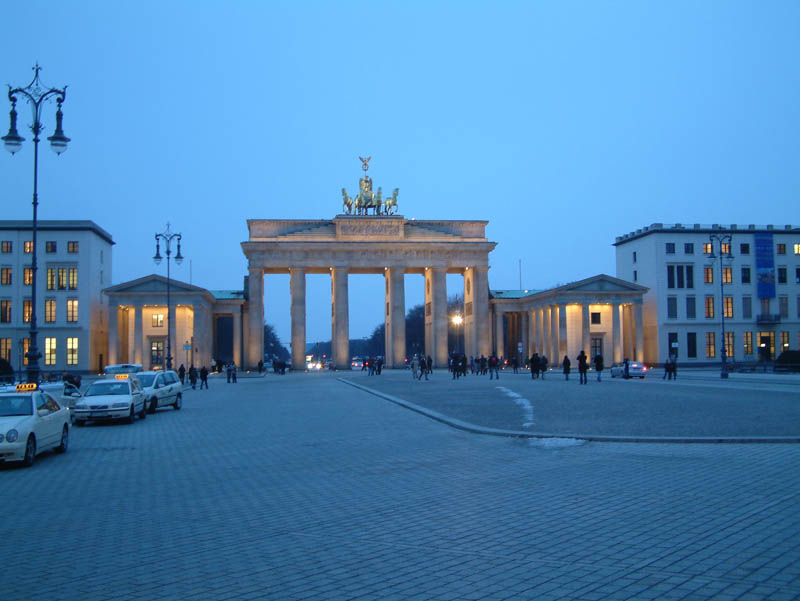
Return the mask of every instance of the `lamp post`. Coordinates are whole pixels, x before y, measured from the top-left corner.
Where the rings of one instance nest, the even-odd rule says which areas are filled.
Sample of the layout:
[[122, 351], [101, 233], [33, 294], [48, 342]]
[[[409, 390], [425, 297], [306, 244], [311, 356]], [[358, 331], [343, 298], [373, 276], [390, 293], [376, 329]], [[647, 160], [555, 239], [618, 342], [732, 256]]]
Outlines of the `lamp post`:
[[50, 142], [52, 150], [59, 155], [64, 152], [70, 139], [65, 136], [62, 127], [63, 114], [61, 109], [66, 93], [66, 86], [60, 89], [47, 87], [39, 79], [40, 68], [37, 62], [34, 68], [34, 78], [28, 86], [13, 88], [9, 85], [8, 97], [11, 103], [9, 132], [1, 138], [6, 149], [13, 155], [20, 150], [25, 139], [19, 135], [16, 126], [17, 117], [16, 104], [19, 96], [31, 105], [33, 121], [30, 128], [33, 133], [34, 155], [33, 190], [32, 251], [31, 267], [32, 273], [31, 294], [30, 338], [28, 350], [25, 356], [28, 360], [27, 371], [27, 383], [38, 382], [40, 375], [39, 359], [41, 355], [38, 349], [37, 338], [36, 290], [37, 286], [37, 241], [38, 223], [37, 218], [38, 196], [38, 144], [44, 127], [41, 121], [41, 110], [46, 101], [55, 98], [57, 104], [56, 119], [56, 127], [53, 135], [47, 138]]
[[[731, 260], [733, 255], [730, 252], [731, 234], [711, 234], [710, 239], [712, 246], [712, 254], [708, 257], [712, 259], [716, 258], [713, 247], [714, 242], [717, 242], [719, 248], [720, 282], [720, 288], [721, 300], [720, 305], [722, 338], [721, 345], [721, 371], [720, 376], [724, 379], [728, 378], [727, 351], [725, 325], [725, 308], [724, 285], [724, 259]], [[722, 251], [727, 244], [727, 252]]]
[[156, 253], [153, 259], [156, 265], [160, 264], [162, 257], [160, 253], [160, 241], [164, 240], [166, 248], [165, 251], [167, 262], [167, 346], [166, 369], [172, 369], [171, 338], [171, 333], [173, 326], [173, 321], [171, 313], [170, 290], [171, 285], [170, 270], [171, 244], [173, 240], [177, 240], [177, 252], [174, 258], [176, 264], [180, 265], [183, 259], [181, 253], [180, 244], [183, 236], [179, 233], [174, 233], [170, 231], [170, 225], [168, 222], [165, 232], [155, 234], [155, 239], [157, 244]]
[[460, 314], [456, 314], [451, 318], [451, 322], [456, 326], [456, 344], [454, 350], [458, 350], [460, 353], [461, 339], [460, 329], [463, 323], [463, 318]]

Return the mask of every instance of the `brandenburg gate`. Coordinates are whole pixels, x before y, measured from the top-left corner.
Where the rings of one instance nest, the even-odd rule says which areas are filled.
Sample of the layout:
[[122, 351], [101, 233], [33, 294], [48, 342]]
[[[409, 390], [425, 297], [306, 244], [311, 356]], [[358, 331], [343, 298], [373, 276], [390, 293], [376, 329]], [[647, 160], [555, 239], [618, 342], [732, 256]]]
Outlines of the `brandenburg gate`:
[[292, 364], [304, 365], [306, 342], [306, 274], [331, 274], [332, 351], [334, 367], [344, 369], [350, 368], [348, 286], [348, 274], [383, 274], [385, 279], [385, 363], [387, 367], [403, 367], [406, 356], [404, 274], [421, 274], [425, 280], [425, 352], [433, 358], [437, 368], [448, 365], [448, 326], [446, 274], [463, 274], [465, 354], [470, 355], [490, 354], [492, 345], [489, 312], [488, 256], [496, 245], [485, 237], [486, 221], [440, 220], [410, 220], [393, 213], [397, 205], [397, 190], [383, 203], [380, 187], [376, 195], [372, 193], [372, 180], [366, 174], [368, 159], [362, 160], [365, 171], [358, 195], [351, 199], [343, 189], [344, 212], [331, 220], [248, 220], [249, 239], [241, 244], [249, 264], [246, 292], [248, 306], [245, 327], [246, 362], [249, 367], [255, 366], [263, 357], [264, 313], [263, 274], [290, 273]]

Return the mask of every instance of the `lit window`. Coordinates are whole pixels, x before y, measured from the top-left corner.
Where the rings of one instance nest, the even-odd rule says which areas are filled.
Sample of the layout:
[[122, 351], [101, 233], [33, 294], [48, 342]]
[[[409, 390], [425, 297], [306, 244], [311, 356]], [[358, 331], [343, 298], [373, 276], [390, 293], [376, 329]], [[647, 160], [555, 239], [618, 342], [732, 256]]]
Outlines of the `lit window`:
[[752, 355], [753, 353], [752, 336], [752, 332], [743, 332], [743, 342], [744, 354], [748, 355]]
[[706, 340], [706, 357], [711, 358], [715, 357], [716, 353], [715, 346], [715, 332], [706, 332], [705, 338]]
[[726, 357], [734, 358], [735, 344], [735, 337], [734, 332], [725, 332], [725, 349]]
[[31, 241], [24, 241], [23, 248], [24, 253], [29, 254], [33, 252], [33, 242]]
[[152, 317], [152, 327], [163, 327], [164, 323], [164, 315], [162, 314], [153, 314]]
[[77, 290], [78, 286], [78, 268], [69, 268], [69, 275], [68, 286], [70, 290]]
[[23, 300], [23, 322], [28, 324], [31, 320], [32, 308], [32, 300]]
[[724, 297], [723, 310], [725, 318], [733, 318], [733, 297]]
[[22, 339], [23, 343], [23, 347], [22, 354], [23, 359], [22, 361], [24, 366], [28, 366], [28, 361], [27, 354], [29, 349], [30, 343], [30, 338], [24, 338]]
[[708, 284], [709, 284], [713, 283], [714, 279], [713, 274], [713, 267], [704, 267], [704, 282]]
[[11, 253], [13, 248], [12, 241], [2, 241], [0, 244], [0, 251], [3, 253]]
[[728, 284], [732, 283], [732, 268], [730, 267], [723, 267], [723, 273], [722, 275], [724, 284]]
[[713, 244], [711, 243], [703, 243], [703, 253], [707, 255], [713, 254]]
[[705, 299], [705, 318], [714, 318], [715, 309], [714, 304], [714, 296], [706, 296]]
[[79, 249], [78, 241], [68, 241], [67, 244], [67, 252], [70, 253], [78, 253], [78, 247]]
[[47, 268], [47, 290], [55, 290], [56, 286], [56, 268]]
[[724, 255], [730, 255], [731, 253], [731, 244], [729, 243], [721, 243], [721, 254]]
[[795, 243], [794, 246], [794, 254], [796, 255], [800, 255], [800, 243]]
[[11, 285], [12, 281], [12, 269], [9, 267], [0, 268], [0, 285]]
[[58, 290], [65, 290], [67, 287], [67, 268], [58, 268]]
[[33, 269], [30, 267], [25, 267], [23, 271], [23, 281], [24, 285], [29, 286], [33, 283]]
[[78, 321], [78, 299], [67, 299], [67, 322], [73, 323]]
[[782, 243], [778, 243], [776, 246], [776, 250], [777, 254], [781, 255], [785, 255], [786, 253], [786, 244]]
[[785, 331], [781, 332], [781, 352], [788, 351], [789, 349], [789, 337], [790, 333]]
[[78, 337], [68, 337], [66, 340], [67, 347], [66, 352], [66, 365], [78, 365]]
[[11, 359], [10, 355], [11, 347], [11, 338], [0, 338], [0, 358], [1, 358], [10, 363]]
[[45, 248], [46, 253], [56, 253], [57, 251], [57, 243], [54, 241], [46, 241]]
[[56, 361], [56, 338], [52, 337], [46, 337], [45, 340], [45, 353], [44, 355], [45, 365], [55, 365]]
[[52, 323], [56, 321], [56, 299], [45, 299], [45, 323]]
[[10, 300], [0, 300], [0, 323], [11, 323], [11, 309], [12, 305]]

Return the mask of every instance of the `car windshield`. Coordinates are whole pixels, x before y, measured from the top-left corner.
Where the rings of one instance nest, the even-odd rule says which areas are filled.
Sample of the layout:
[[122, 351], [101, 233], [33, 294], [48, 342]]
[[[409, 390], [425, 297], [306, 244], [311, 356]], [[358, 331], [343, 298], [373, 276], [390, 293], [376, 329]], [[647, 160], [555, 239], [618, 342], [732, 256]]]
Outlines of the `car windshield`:
[[152, 385], [155, 376], [153, 373], [148, 375], [137, 375], [137, 378], [143, 387], [148, 387]]
[[16, 395], [14, 396], [6, 396], [0, 397], [0, 417], [32, 415], [32, 399], [30, 395]]
[[85, 396], [116, 395], [125, 395], [130, 394], [127, 381], [115, 382], [96, 382], [92, 384], [86, 392]]

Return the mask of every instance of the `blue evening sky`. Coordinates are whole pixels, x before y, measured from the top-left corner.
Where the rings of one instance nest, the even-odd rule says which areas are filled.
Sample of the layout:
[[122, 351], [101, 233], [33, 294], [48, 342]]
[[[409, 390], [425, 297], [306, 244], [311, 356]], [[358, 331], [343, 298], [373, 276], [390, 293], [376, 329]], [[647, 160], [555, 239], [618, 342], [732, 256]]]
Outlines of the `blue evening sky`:
[[[554, 1], [543, 2], [177, 2], [6, 2], [0, 48], [0, 84], [27, 85], [36, 60], [43, 66], [42, 79], [51, 86], [69, 85], [64, 111], [64, 132], [74, 141], [61, 158], [43, 149], [40, 162], [40, 219], [92, 219], [114, 236], [113, 284], [167, 269], [153, 266], [153, 235], [170, 221], [184, 236], [185, 263], [172, 274], [210, 289], [240, 288], [247, 266], [239, 244], [247, 237], [247, 218], [331, 218], [339, 212], [342, 186], [354, 193], [361, 173], [358, 156], [372, 156], [370, 175], [385, 191], [400, 187], [399, 213], [419, 219], [489, 219], [488, 236], [499, 245], [490, 258], [492, 288], [518, 288], [521, 258], [523, 287], [542, 288], [602, 273], [615, 274], [614, 237], [653, 222], [797, 224], [798, 191], [800, 4], [796, 1]], [[32, 145], [28, 142], [20, 154], [0, 156], [2, 219], [31, 218]], [[382, 319], [382, 276], [351, 276], [351, 337], [367, 336]], [[308, 341], [330, 339], [330, 285], [328, 276], [308, 276]], [[288, 276], [266, 277], [266, 320], [289, 341]], [[406, 276], [407, 307], [423, 301], [422, 277]], [[0, 95], [0, 126], [5, 134], [8, 102]], [[462, 290], [460, 277], [448, 276], [448, 294]], [[52, 134], [54, 106], [46, 108], [47, 136]], [[23, 106], [19, 123], [24, 129], [31, 120]]]

